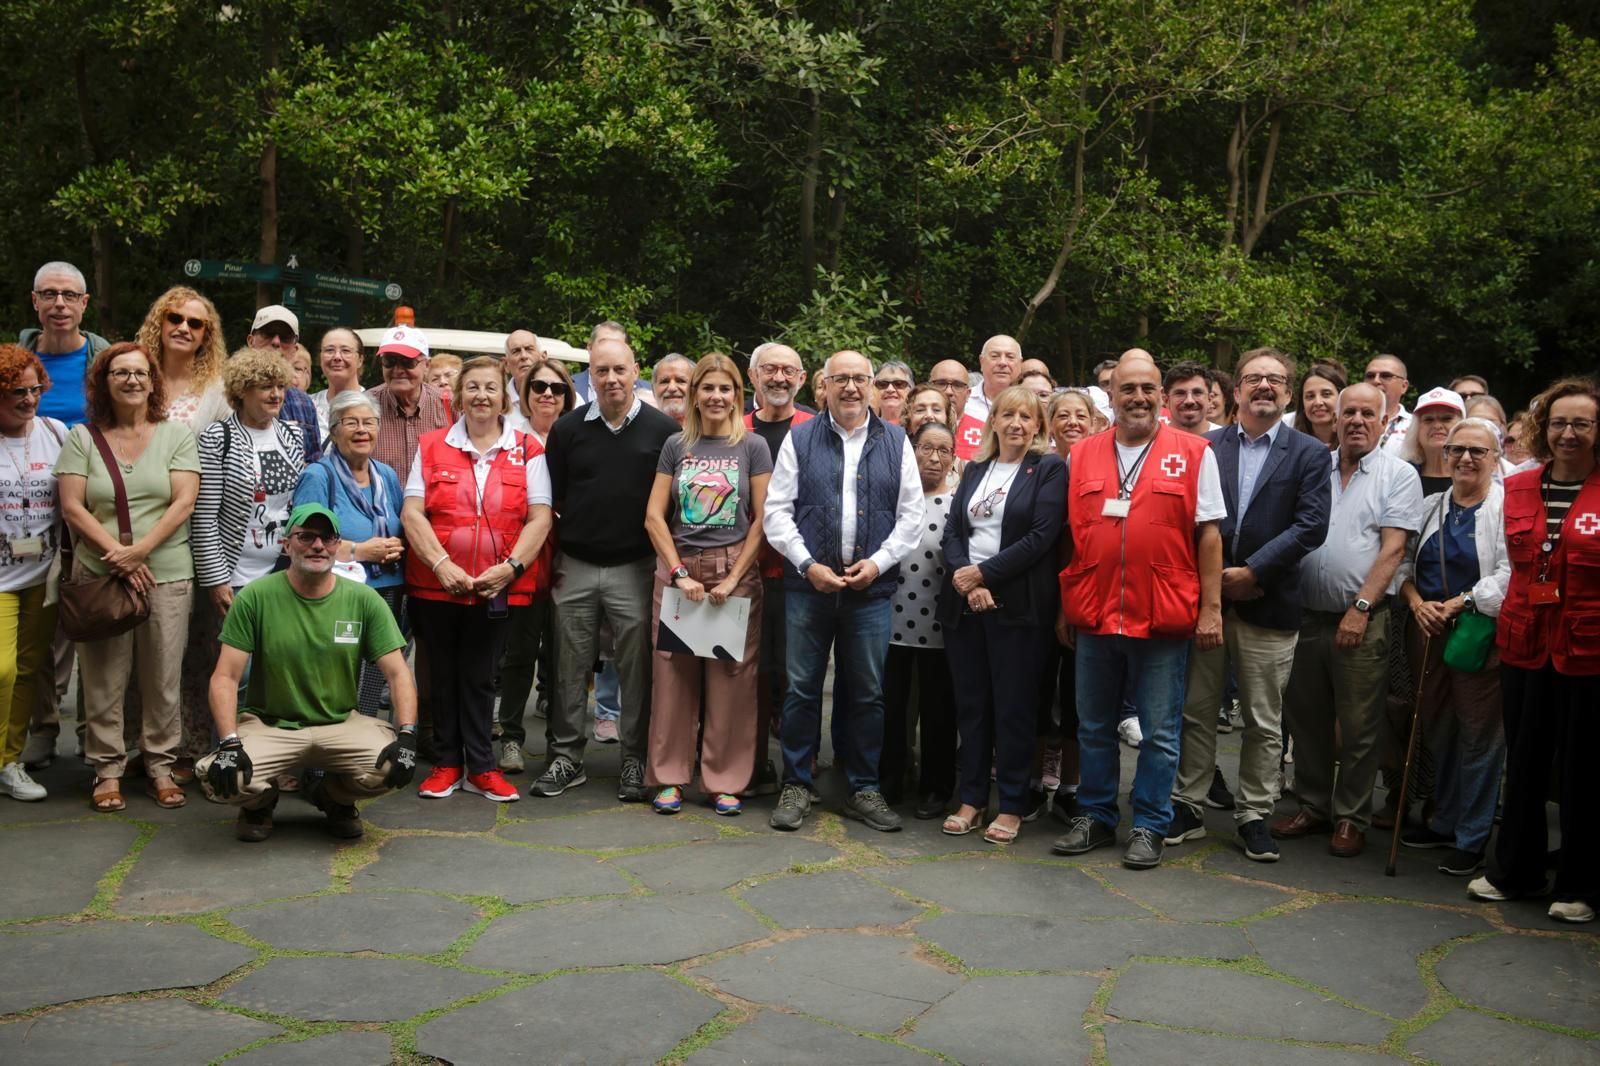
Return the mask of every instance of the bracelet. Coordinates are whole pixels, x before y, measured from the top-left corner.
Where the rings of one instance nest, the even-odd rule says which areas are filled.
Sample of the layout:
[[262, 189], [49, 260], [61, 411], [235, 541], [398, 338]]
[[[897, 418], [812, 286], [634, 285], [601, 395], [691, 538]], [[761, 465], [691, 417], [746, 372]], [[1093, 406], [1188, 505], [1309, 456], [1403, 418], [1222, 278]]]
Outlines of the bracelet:
[[234, 732], [223, 738], [219, 741], [219, 747], [223, 744], [225, 744], [229, 742], [238, 740], [238, 734]]
[[399, 726], [399, 733], [416, 735], [417, 730], [417, 726], [413, 723]]
[[446, 551], [430, 568], [433, 573], [437, 574], [439, 567], [449, 560], [448, 554]]

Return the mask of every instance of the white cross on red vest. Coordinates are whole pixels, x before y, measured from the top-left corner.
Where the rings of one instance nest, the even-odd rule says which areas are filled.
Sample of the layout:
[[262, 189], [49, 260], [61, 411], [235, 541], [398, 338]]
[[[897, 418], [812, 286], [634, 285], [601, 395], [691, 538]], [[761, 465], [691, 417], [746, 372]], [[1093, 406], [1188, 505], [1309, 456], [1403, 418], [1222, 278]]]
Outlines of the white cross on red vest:
[[1574, 527], [1578, 533], [1585, 535], [1593, 535], [1600, 531], [1600, 516], [1593, 512], [1588, 512], [1578, 516], [1575, 521]]

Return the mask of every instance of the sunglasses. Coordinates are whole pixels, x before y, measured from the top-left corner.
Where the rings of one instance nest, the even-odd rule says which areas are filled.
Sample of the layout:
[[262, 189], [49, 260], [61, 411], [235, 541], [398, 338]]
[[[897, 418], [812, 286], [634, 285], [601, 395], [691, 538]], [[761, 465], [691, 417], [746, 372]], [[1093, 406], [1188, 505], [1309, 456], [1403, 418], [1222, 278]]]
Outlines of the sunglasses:
[[1458, 459], [1468, 455], [1473, 461], [1480, 461], [1490, 454], [1490, 448], [1477, 446], [1447, 445], [1443, 449], [1445, 456]]
[[381, 357], [381, 366], [386, 369], [393, 369], [408, 368], [416, 365], [419, 360], [407, 356], [395, 354], [387, 354]]
[[528, 391], [537, 395], [543, 395], [548, 392], [556, 397], [565, 397], [569, 390], [567, 385], [562, 382], [550, 382], [536, 379], [530, 381], [528, 385]]
[[337, 534], [329, 533], [325, 534], [316, 531], [298, 530], [289, 535], [291, 539], [306, 547], [311, 547], [320, 542], [329, 546], [337, 545], [343, 539]]
[[186, 316], [176, 311], [169, 311], [164, 316], [167, 322], [172, 325], [187, 324], [192, 331], [202, 331], [209, 325], [204, 319]]
[[874, 381], [874, 385], [881, 391], [887, 391], [891, 390], [902, 391], [910, 387], [910, 381], [895, 379], [879, 379]]

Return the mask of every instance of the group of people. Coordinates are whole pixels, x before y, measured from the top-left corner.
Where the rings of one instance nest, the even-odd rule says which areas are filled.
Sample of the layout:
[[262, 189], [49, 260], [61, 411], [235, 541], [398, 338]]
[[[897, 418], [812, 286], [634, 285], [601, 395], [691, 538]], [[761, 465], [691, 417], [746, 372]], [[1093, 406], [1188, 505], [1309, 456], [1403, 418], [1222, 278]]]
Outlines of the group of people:
[[[113, 345], [81, 329], [88, 296], [80, 271], [51, 262], [33, 283], [40, 325], [0, 351], [0, 710], [0, 794], [44, 799], [25, 767], [53, 757], [74, 647], [56, 627], [56, 584], [112, 575], [141, 597], [148, 614], [125, 633], [77, 642], [82, 740], [96, 811], [121, 810], [132, 751], [156, 804], [183, 805], [189, 782], [239, 807], [238, 838], [264, 840], [280, 793], [304, 789], [338, 836], [360, 835], [359, 801], [413, 783], [421, 796], [518, 800], [530, 712], [544, 718], [544, 760], [525, 791], [549, 799], [584, 784], [589, 737], [621, 744], [618, 798], [671, 814], [702, 797], [718, 815], [738, 815], [749, 795], [776, 791], [772, 828], [799, 829], [819, 798], [824, 691], [832, 663], [832, 760], [847, 784], [842, 814], [883, 832], [901, 828], [902, 809], [1003, 846], [1051, 808], [1068, 823], [1052, 849], [1069, 856], [1120, 843], [1125, 866], [1156, 867], [1166, 848], [1205, 836], [1204, 806], [1232, 808], [1237, 844], [1252, 861], [1278, 861], [1278, 839], [1326, 833], [1334, 856], [1358, 856], [1372, 827], [1394, 826], [1482, 900], [1551, 892], [1553, 918], [1590, 921], [1600, 886], [1593, 813], [1577, 774], [1600, 704], [1600, 385], [1583, 377], [1558, 380], [1511, 419], [1476, 375], [1424, 390], [1410, 411], [1404, 362], [1383, 354], [1352, 384], [1334, 363], [1307, 368], [1271, 347], [1245, 352], [1230, 376], [1191, 362], [1165, 368], [1139, 348], [1095, 368], [1093, 385], [1066, 388], [1007, 335], [984, 342], [975, 375], [959, 360], [940, 361], [922, 384], [905, 364], [834, 351], [811, 380], [814, 409], [797, 402], [808, 375], [801, 354], [779, 342], [759, 345], [743, 367], [722, 353], [664, 357], [646, 380], [622, 326], [596, 326], [582, 375], [545, 355], [531, 330], [509, 333], [504, 354], [435, 368], [423, 333], [399, 324], [376, 346], [382, 384], [363, 389], [364, 347], [351, 329], [331, 328], [319, 340], [324, 392], [295, 369], [299, 321], [283, 306], [257, 312], [244, 348], [228, 356], [214, 305], [183, 286], [159, 296], [134, 341]], [[677, 632], [684, 614], [729, 621], [741, 636], [698, 656]], [[1118, 837], [1122, 742], [1137, 747], [1127, 835]], [[1236, 794], [1218, 767], [1216, 735], [1242, 728]], [[1562, 841], [1548, 887], [1544, 803], [1559, 797]], [[1296, 812], [1276, 818], [1291, 772]]]

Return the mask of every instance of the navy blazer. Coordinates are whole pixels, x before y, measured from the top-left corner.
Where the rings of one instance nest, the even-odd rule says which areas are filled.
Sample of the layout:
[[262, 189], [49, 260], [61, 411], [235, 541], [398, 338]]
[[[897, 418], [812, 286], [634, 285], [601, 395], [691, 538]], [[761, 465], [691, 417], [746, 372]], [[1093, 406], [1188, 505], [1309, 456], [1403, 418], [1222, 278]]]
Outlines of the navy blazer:
[[[1066, 466], [1056, 454], [1026, 455], [1007, 493], [1002, 519], [1000, 551], [978, 566], [996, 603], [998, 620], [1007, 625], [1053, 626], [1057, 617], [1059, 596], [1057, 546], [1064, 527], [1066, 512]], [[937, 617], [946, 628], [954, 625], [967, 603], [953, 588], [953, 575], [958, 568], [969, 565], [970, 513], [971, 499], [991, 464], [987, 461], [968, 463], [953, 497], [941, 544], [946, 562], [946, 576], [940, 597]]]
[[1331, 459], [1329, 449], [1316, 438], [1280, 423], [1275, 442], [1264, 462], [1247, 510], [1239, 514], [1239, 427], [1233, 424], [1207, 434], [1217, 459], [1228, 516], [1220, 521], [1224, 567], [1250, 566], [1264, 595], [1256, 599], [1228, 603], [1246, 623], [1277, 629], [1298, 630], [1301, 620], [1299, 565], [1303, 557], [1321, 545], [1326, 537], [1331, 507]]

